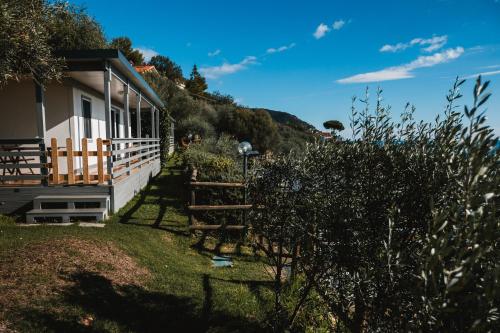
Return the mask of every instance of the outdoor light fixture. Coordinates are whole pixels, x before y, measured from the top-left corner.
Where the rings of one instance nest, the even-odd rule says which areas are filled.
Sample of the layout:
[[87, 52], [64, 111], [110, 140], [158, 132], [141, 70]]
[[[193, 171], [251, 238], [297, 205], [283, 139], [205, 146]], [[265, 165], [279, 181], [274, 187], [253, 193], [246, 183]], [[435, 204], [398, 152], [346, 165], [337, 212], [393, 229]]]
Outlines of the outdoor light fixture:
[[254, 155], [258, 155], [259, 153], [258, 151], [254, 151], [252, 150], [252, 146], [249, 142], [245, 141], [239, 143], [238, 148], [238, 153], [243, 156], [244, 161], [243, 162], [243, 174], [245, 179], [247, 178], [247, 174], [248, 158]]
[[247, 155], [248, 153], [252, 151], [252, 146], [249, 142], [245, 141], [242, 141], [244, 142], [239, 143], [238, 147], [238, 151], [240, 155]]

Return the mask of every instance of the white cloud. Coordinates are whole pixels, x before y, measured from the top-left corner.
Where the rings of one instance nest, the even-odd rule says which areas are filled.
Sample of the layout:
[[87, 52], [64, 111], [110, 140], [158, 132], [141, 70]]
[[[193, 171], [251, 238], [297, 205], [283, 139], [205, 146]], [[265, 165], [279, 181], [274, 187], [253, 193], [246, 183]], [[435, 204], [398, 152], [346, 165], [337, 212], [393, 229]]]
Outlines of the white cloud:
[[326, 24], [322, 23], [316, 28], [316, 29], [313, 35], [316, 39], [319, 39], [325, 36], [326, 33], [330, 31], [330, 29]]
[[443, 47], [447, 43], [448, 39], [447, 34], [442, 36], [434, 36], [431, 38], [426, 39], [420, 38], [415, 38], [409, 42], [405, 43], [398, 43], [393, 45], [389, 44], [383, 46], [378, 50], [381, 52], [396, 52], [401, 51], [416, 45], [423, 46], [422, 50], [426, 52], [432, 52], [437, 50]]
[[484, 76], [489, 76], [498, 75], [500, 74], [500, 70], [495, 70], [497, 71], [491, 71], [479, 73], [474, 74], [464, 77], [466, 79], [477, 78], [479, 75]]
[[379, 71], [360, 74], [355, 75], [344, 79], [337, 80], [338, 83], [346, 84], [347, 83], [364, 83], [386, 81], [391, 80], [395, 80], [408, 78], [412, 78], [413, 76], [411, 73], [403, 68], [397, 67], [393, 67], [385, 69]]
[[448, 39], [447, 35], [442, 35], [444, 36], [435, 36], [429, 39], [421, 39], [419, 38], [412, 40], [412, 44], [418, 44], [422, 46], [426, 45], [430, 45], [428, 47], [424, 48], [423, 47], [423, 51], [428, 52], [432, 52], [441, 48], [447, 43]]
[[346, 22], [345, 21], [341, 19], [342, 20], [338, 20], [333, 23], [332, 28], [335, 30], [339, 30], [344, 26]]
[[395, 52], [406, 49], [406, 48], [410, 47], [409, 43], [398, 43], [394, 45], [391, 45], [387, 44], [381, 47], [379, 51], [382, 52]]
[[498, 65], [492, 65], [480, 67], [482, 69], [491, 69], [500, 68], [500, 64], [496, 64]]
[[318, 26], [313, 34], [313, 36], [317, 39], [323, 38], [326, 34], [333, 30], [338, 30], [342, 29], [345, 25], [351, 22], [351, 20], [346, 21], [342, 19], [341, 19], [334, 21], [334, 22], [331, 26], [331, 28], [327, 25], [323, 23], [319, 24], [319, 26]]
[[486, 46], [476, 45], [478, 46], [475, 46], [468, 48], [467, 49], [468, 54], [473, 53], [480, 53], [485, 51], [489, 48]]
[[346, 84], [347, 83], [367, 83], [410, 78], [414, 77], [413, 71], [419, 68], [430, 67], [453, 60], [459, 57], [464, 53], [464, 49], [461, 47], [446, 49], [445, 51], [428, 56], [420, 56], [412, 62], [398, 66], [389, 67], [378, 71], [359, 74], [349, 77], [337, 80], [338, 83]]
[[208, 52], [208, 56], [211, 57], [213, 57], [218, 55], [222, 52], [220, 51], [222, 50], [218, 49], [212, 52]]
[[139, 47], [135, 49], [137, 50], [143, 54], [145, 62], [147, 62], [154, 56], [158, 55], [159, 53], [152, 49], [143, 47]]
[[271, 48], [267, 49], [266, 53], [270, 54], [283, 52], [293, 48], [296, 46], [296, 43], [290, 43], [292, 44], [282, 46], [277, 48]]
[[235, 73], [245, 69], [249, 66], [257, 63], [257, 58], [254, 56], [248, 56], [238, 63], [233, 64], [226, 62], [219, 66], [204, 67], [200, 68], [200, 72], [207, 78], [212, 79], [216, 79], [222, 76]]

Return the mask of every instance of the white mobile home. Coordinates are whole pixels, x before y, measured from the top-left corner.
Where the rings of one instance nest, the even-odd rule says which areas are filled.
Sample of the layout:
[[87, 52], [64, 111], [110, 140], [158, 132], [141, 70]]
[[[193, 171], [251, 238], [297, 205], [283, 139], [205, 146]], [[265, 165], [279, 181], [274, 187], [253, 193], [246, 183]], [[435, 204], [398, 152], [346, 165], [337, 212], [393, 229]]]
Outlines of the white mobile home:
[[101, 219], [122, 207], [155, 176], [160, 172], [160, 141], [159, 134], [160, 112], [165, 112], [165, 106], [157, 95], [118, 50], [87, 50], [68, 52], [62, 55], [66, 63], [63, 80], [42, 86], [30, 79], [10, 83], [0, 90], [0, 172], [0, 213], [8, 214], [22, 211], [32, 206], [27, 215], [28, 220], [48, 218], [60, 218], [64, 220], [86, 217]]

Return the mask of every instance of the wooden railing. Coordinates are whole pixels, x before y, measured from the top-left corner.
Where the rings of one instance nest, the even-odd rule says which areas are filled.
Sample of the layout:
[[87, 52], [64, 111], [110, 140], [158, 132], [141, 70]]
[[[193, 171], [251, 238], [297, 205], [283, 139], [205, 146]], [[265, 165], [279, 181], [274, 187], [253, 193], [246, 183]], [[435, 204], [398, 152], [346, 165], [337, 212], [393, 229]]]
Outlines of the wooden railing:
[[[104, 157], [111, 157], [111, 152], [107, 150], [111, 144], [111, 140], [104, 140], [100, 138], [96, 138], [96, 150], [88, 150], [89, 140], [84, 137], [81, 141], [81, 150], [73, 150], [73, 140], [67, 137], [65, 146], [59, 146], [56, 138], [52, 138], [50, 149], [47, 150], [50, 157], [50, 162], [48, 165], [50, 169], [49, 182], [55, 185], [66, 184], [68, 185], [81, 184], [87, 185], [92, 184], [103, 184], [112, 178], [104, 172]], [[81, 168], [75, 168], [75, 163], [75, 158], [80, 158], [81, 163], [76, 163]], [[60, 159], [60, 157], [65, 157], [65, 159]], [[65, 168], [67, 172], [62, 172]]]
[[99, 138], [95, 139], [95, 150], [89, 150], [89, 140], [85, 138], [81, 140], [80, 150], [74, 150], [73, 139], [67, 138], [63, 147], [57, 139], [52, 137], [50, 147], [45, 147], [43, 139], [0, 139], [0, 186], [39, 185], [89, 185], [110, 184], [124, 179], [147, 163], [160, 158], [159, 139], [112, 139], [108, 140]]
[[45, 145], [43, 139], [35, 138], [27, 139], [0, 139], [0, 185], [6, 185], [18, 182], [22, 182], [32, 184], [47, 184], [48, 179], [47, 164], [47, 158]]
[[135, 172], [145, 164], [160, 158], [160, 139], [156, 138], [124, 139], [118, 138], [120, 139], [112, 139], [112, 152], [113, 160], [112, 177], [113, 181], [119, 181]]
[[[197, 175], [197, 170], [193, 170], [190, 183], [190, 203], [187, 208], [189, 212], [189, 218], [188, 222], [190, 231], [199, 230], [241, 230], [246, 231], [247, 227], [246, 218], [246, 211], [252, 209], [252, 205], [246, 203], [246, 195], [244, 195], [243, 204], [205, 205], [200, 205], [196, 203], [196, 191], [200, 189], [212, 189], [216, 188], [221, 189], [239, 189], [246, 192], [246, 185], [243, 183], [207, 182], [202, 182], [196, 181]], [[196, 223], [198, 222], [194, 215], [195, 211], [233, 211], [235, 210], [243, 212], [243, 219], [242, 224], [236, 225], [221, 224], [215, 225]]]

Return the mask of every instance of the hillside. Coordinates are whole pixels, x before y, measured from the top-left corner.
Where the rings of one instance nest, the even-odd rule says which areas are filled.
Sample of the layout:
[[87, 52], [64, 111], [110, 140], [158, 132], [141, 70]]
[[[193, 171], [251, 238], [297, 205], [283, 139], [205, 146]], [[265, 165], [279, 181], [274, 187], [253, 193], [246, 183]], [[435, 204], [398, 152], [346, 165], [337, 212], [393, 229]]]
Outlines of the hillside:
[[302, 120], [296, 116], [286, 112], [267, 109], [265, 108], [251, 108], [252, 111], [261, 110], [267, 111], [270, 114], [274, 121], [280, 124], [285, 125], [297, 130], [308, 133], [314, 132], [316, 129], [314, 126]]
[[317, 130], [314, 126], [302, 120], [296, 116], [286, 112], [273, 110], [262, 108], [251, 108], [252, 111], [262, 110], [267, 112], [278, 126], [279, 141], [274, 148], [275, 152], [288, 153], [290, 150], [299, 151], [303, 150], [307, 142], [313, 142], [315, 137], [314, 134]]

